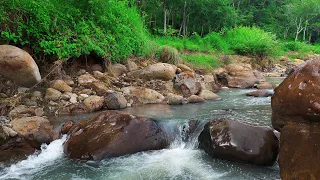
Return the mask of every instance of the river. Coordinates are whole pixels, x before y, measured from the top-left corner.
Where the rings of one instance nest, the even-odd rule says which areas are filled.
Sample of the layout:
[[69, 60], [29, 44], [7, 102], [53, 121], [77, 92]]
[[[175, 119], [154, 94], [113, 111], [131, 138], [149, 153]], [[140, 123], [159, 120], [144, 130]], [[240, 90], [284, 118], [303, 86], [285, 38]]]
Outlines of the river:
[[[244, 96], [244, 94], [253, 90], [232, 89], [219, 91], [222, 100], [216, 101], [211, 101], [201, 104], [189, 104], [181, 106], [152, 105], [128, 108], [124, 110], [135, 115], [143, 115], [151, 117], [159, 121], [169, 128], [172, 127], [179, 127], [180, 131], [176, 133], [176, 140], [169, 148], [162, 150], [139, 153], [122, 157], [114, 158], [97, 162], [81, 162], [67, 159], [63, 153], [63, 143], [66, 139], [66, 137], [57, 140], [48, 145], [43, 145], [42, 150], [22, 161], [0, 169], [0, 179], [9, 179], [36, 180], [40, 179], [53, 180], [61, 179], [62, 180], [103, 180], [108, 179], [115, 180], [170, 179], [176, 180], [201, 179], [241, 180], [264, 179], [270, 180], [275, 179], [280, 179], [278, 165], [276, 164], [271, 167], [262, 167], [230, 162], [222, 160], [212, 159], [201, 150], [197, 149], [197, 137], [201, 131], [204, 124], [210, 120], [220, 118], [228, 118], [239, 121], [259, 125], [271, 126], [271, 98], [257, 98]], [[182, 130], [189, 120], [198, 120], [201, 122], [194, 135], [187, 142], [181, 141], [184, 138]], [[69, 116], [61, 117], [57, 120], [62, 121], [72, 119], [86, 119], [94, 114], [71, 117]], [[269, 79], [273, 82], [279, 82], [283, 79]]]

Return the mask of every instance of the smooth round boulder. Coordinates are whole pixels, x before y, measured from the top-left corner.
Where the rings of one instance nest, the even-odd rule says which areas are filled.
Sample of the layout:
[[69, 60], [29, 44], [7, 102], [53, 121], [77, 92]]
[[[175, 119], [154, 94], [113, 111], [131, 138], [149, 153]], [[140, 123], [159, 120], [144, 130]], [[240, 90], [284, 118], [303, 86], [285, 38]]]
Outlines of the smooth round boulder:
[[104, 97], [105, 99], [105, 107], [110, 110], [116, 110], [123, 109], [127, 107], [127, 103], [128, 103], [124, 96], [119, 93], [115, 92], [108, 92], [106, 96]]
[[246, 96], [261, 97], [269, 97], [273, 95], [273, 92], [272, 92], [268, 90], [255, 90], [257, 91], [253, 91], [245, 94]]
[[166, 81], [173, 80], [175, 76], [176, 68], [176, 66], [170, 64], [164, 63], [155, 63], [157, 64], [153, 64], [146, 67], [141, 70], [138, 70], [130, 72], [128, 75], [133, 77], [138, 78], [149, 81], [150, 80], [161, 80]]
[[121, 89], [123, 93], [126, 97], [129, 97], [126, 99], [132, 99], [135, 105], [136, 104], [155, 104], [160, 103], [164, 100], [164, 96], [158, 92], [154, 90], [142, 87], [130, 86], [129, 87], [125, 87]]
[[70, 158], [84, 160], [101, 160], [106, 158], [117, 157], [132, 154], [143, 151], [156, 150], [162, 149], [168, 147], [169, 143], [168, 144], [166, 133], [158, 123], [151, 119], [137, 116], [117, 111], [106, 111], [99, 114], [90, 120], [80, 123], [73, 128], [67, 141], [64, 146], [64, 153]]
[[31, 87], [35, 85], [41, 81], [41, 77], [38, 66], [29, 53], [19, 48], [13, 46], [7, 45], [0, 45], [0, 74], [5, 77], [16, 82], [18, 84], [27, 87]]
[[184, 97], [182, 96], [170, 93], [168, 93], [166, 99], [167, 97], [167, 104], [172, 105], [179, 105], [186, 104], [186, 101]]
[[290, 122], [303, 123], [309, 124], [311, 122], [320, 122], [320, 58], [305, 63], [300, 66], [293, 72], [275, 89], [275, 93], [272, 97], [272, 124], [274, 128], [281, 132], [281, 128]]
[[61, 92], [72, 92], [72, 88], [65, 82], [62, 80], [54, 80], [51, 84], [51, 88], [55, 89]]
[[276, 160], [278, 154], [279, 144], [277, 137], [274, 134], [272, 129], [268, 127], [254, 126], [235, 121], [224, 119], [220, 120], [215, 120], [208, 122], [205, 126], [203, 130], [198, 138], [199, 144], [199, 148], [204, 150], [208, 154], [212, 157], [215, 158], [227, 160], [235, 162], [245, 163], [264, 166], [269, 166], [273, 165]]

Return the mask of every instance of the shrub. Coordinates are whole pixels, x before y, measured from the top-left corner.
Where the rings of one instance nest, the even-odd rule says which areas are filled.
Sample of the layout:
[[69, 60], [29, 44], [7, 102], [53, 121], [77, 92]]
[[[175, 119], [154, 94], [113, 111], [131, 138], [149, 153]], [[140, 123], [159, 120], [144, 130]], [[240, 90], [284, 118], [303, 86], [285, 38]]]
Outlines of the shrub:
[[177, 49], [167, 46], [164, 46], [162, 49], [160, 57], [160, 61], [164, 63], [174, 64], [175, 65], [179, 63], [180, 57], [178, 52]]
[[0, 10], [0, 40], [4, 40], [8, 41], [12, 44], [24, 46], [30, 45], [37, 55], [56, 56], [61, 59], [67, 59], [71, 57], [77, 57], [83, 54], [90, 54], [92, 51], [100, 56], [105, 56], [109, 58], [113, 61], [121, 61], [133, 53], [139, 54], [147, 38], [146, 33], [139, 15], [135, 7], [128, 6], [130, 0], [109, 0], [105, 1], [99, 0], [71, 0], [67, 1], [63, 0], [21, 0], [17, 1], [9, 0], [0, 2], [0, 7], [6, 11]]
[[204, 42], [212, 48], [216, 49], [221, 52], [228, 53], [229, 53], [229, 45], [223, 37], [219, 34], [215, 32], [213, 32], [209, 34], [204, 38]]
[[247, 55], [263, 57], [264, 56], [271, 56], [275, 54], [276, 53], [277, 43], [274, 36], [256, 27], [238, 27], [228, 31], [226, 35], [226, 38], [231, 50], [232, 50], [236, 53], [242, 55]]

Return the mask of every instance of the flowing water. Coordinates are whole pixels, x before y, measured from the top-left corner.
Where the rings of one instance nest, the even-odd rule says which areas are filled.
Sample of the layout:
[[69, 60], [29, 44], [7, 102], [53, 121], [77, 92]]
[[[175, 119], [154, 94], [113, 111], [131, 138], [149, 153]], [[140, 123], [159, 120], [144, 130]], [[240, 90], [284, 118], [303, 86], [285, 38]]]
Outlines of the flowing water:
[[[41, 151], [16, 164], [0, 168], [0, 179], [17, 179], [36, 180], [40, 179], [53, 180], [59, 179], [64, 180], [72, 179], [77, 180], [101, 180], [110, 179], [119, 180], [162, 179], [184, 180], [199, 179], [243, 180], [248, 179], [280, 179], [279, 174], [279, 169], [277, 164], [271, 167], [262, 167], [229, 162], [210, 158], [201, 150], [197, 149], [197, 137], [201, 131], [204, 124], [209, 120], [220, 118], [230, 118], [234, 120], [260, 125], [271, 126], [271, 114], [270, 97], [266, 98], [259, 98], [247, 97], [242, 94], [253, 90], [246, 90], [232, 89], [218, 92], [222, 99], [218, 101], [210, 101], [203, 104], [191, 104], [180, 106], [153, 105], [129, 108], [124, 110], [135, 115], [143, 115], [151, 117], [161, 122], [164, 126], [174, 129], [178, 128], [180, 131], [176, 133], [176, 139], [168, 149], [140, 153], [101, 161], [102, 162], [80, 162], [67, 159], [63, 154], [63, 144], [67, 137], [54, 141], [49, 145], [43, 146]], [[186, 143], [184, 140], [183, 129], [189, 120], [198, 120], [201, 122], [195, 132]], [[74, 119], [88, 119], [92, 114], [73, 117], [60, 117], [59, 121]]]

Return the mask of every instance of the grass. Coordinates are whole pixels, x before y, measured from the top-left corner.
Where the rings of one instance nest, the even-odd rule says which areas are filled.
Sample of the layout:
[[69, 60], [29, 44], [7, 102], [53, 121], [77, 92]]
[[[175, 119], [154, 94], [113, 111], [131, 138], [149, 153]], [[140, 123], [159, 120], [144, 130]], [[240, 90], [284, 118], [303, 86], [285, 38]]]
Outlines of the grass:
[[211, 71], [214, 69], [219, 67], [220, 65], [220, 63], [218, 59], [213, 55], [194, 54], [193, 54], [189, 54], [191, 55], [182, 55], [181, 58], [186, 62], [190, 64], [195, 67], [206, 69], [206, 70]]

